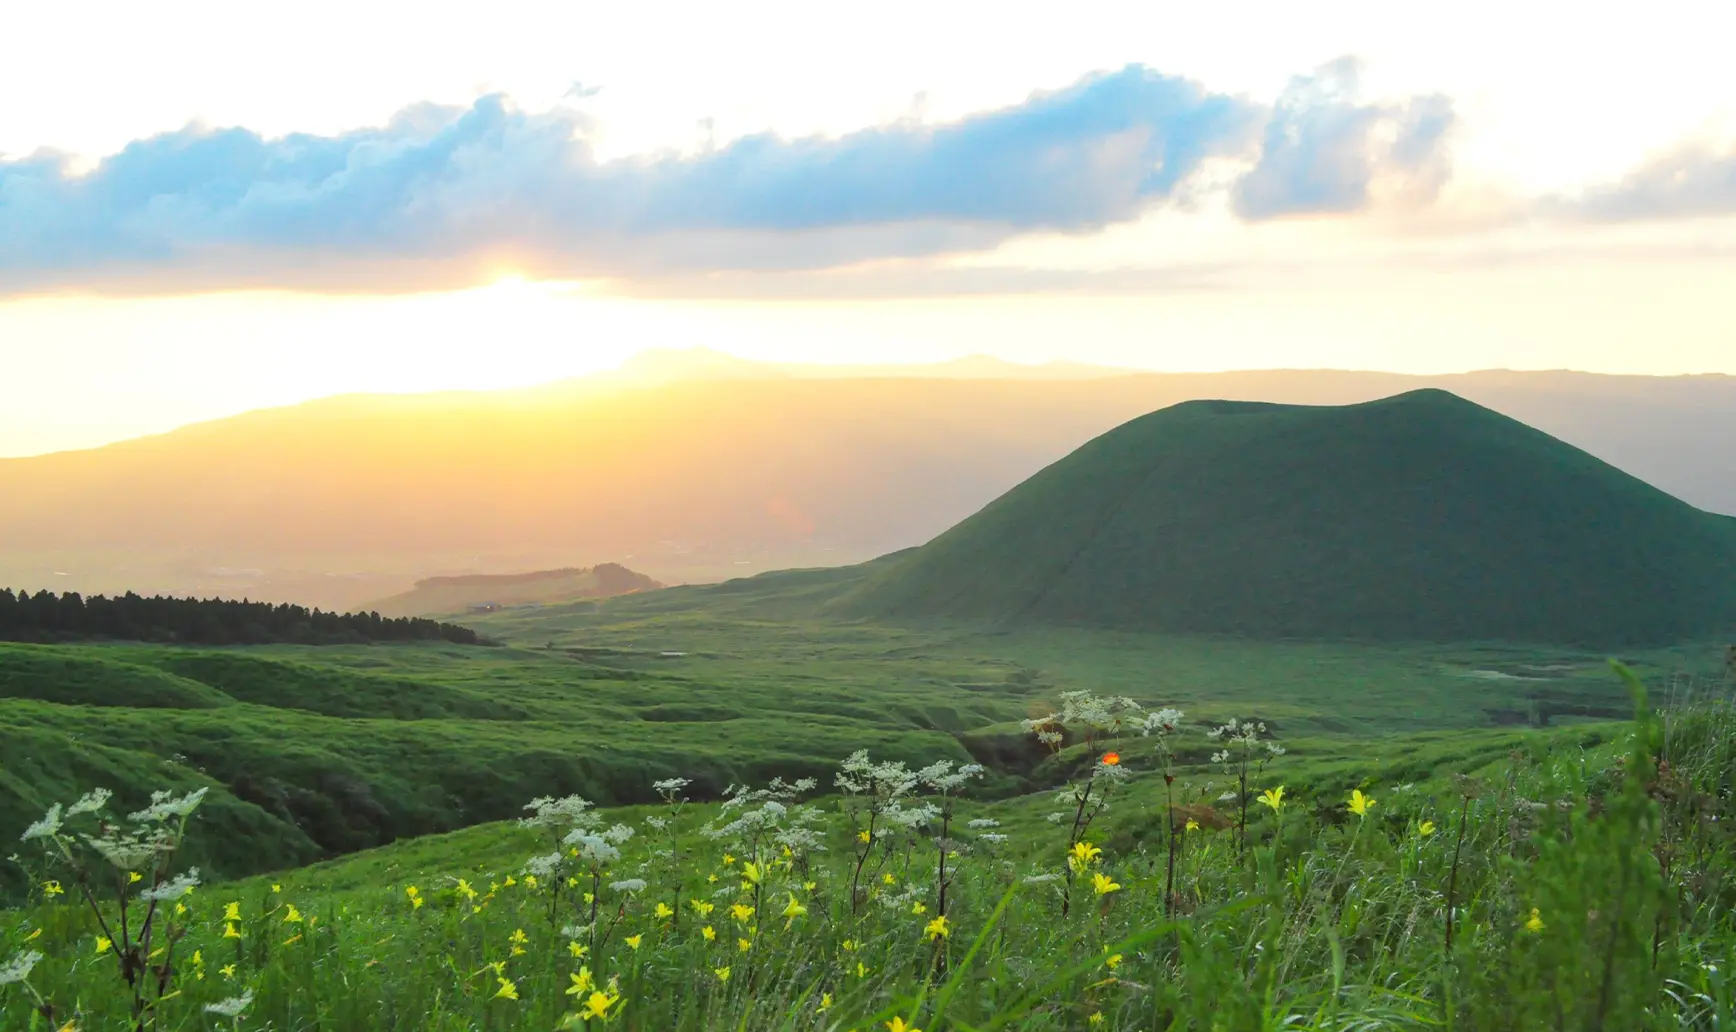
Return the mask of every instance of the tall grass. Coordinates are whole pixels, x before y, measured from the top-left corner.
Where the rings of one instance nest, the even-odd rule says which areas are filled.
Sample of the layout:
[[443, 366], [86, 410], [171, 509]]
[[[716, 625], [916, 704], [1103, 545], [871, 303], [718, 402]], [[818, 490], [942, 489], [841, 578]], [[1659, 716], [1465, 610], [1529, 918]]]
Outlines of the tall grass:
[[[1252, 807], [1243, 851], [1230, 833], [1191, 822], [1152, 851], [1101, 840], [1083, 861], [1066, 822], [1007, 841], [983, 825], [881, 822], [866, 842], [831, 798], [804, 805], [772, 793], [721, 815], [712, 807], [670, 808], [675, 827], [618, 841], [618, 859], [600, 850], [550, 866], [479, 868], [463, 859], [358, 893], [301, 898], [265, 883], [201, 888], [189, 896], [173, 956], [159, 991], [137, 1005], [112, 948], [97, 950], [97, 914], [116, 922], [122, 904], [44, 898], [0, 916], [0, 964], [34, 950], [42, 957], [0, 990], [0, 1028], [153, 1028], [487, 1030], [614, 1026], [625, 1029], [1022, 1029], [1355, 1030], [1394, 1029], [1724, 1030], [1736, 1027], [1728, 967], [1736, 951], [1729, 812], [1736, 761], [1736, 711], [1725, 692], [1682, 693], [1656, 715], [1632, 676], [1637, 718], [1619, 746], [1585, 750], [1545, 737], [1492, 768], [1418, 786], [1363, 784], [1363, 802], [1274, 793]], [[38, 891], [66, 872], [28, 859]]]

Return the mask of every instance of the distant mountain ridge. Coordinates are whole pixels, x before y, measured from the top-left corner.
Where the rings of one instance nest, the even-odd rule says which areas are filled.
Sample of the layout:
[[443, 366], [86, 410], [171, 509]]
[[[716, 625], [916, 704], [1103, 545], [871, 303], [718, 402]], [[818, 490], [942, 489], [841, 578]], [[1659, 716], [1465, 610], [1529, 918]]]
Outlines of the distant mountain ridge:
[[846, 564], [926, 542], [1093, 437], [1162, 406], [1200, 398], [1334, 405], [1366, 401], [1422, 387], [1441, 387], [1537, 427], [1703, 509], [1736, 511], [1736, 377], [1615, 377], [1586, 374], [1491, 372], [1438, 377], [1327, 371], [1091, 375], [1073, 378], [901, 376], [806, 377], [748, 362], [731, 377], [678, 376], [657, 383], [595, 378], [507, 391], [337, 397], [237, 416], [91, 450], [0, 461], [0, 583], [55, 590], [242, 596], [345, 610], [407, 591], [431, 570], [531, 570], [616, 561], [666, 583], [719, 580], [770, 569]]
[[607, 563], [587, 568], [566, 568], [509, 574], [472, 574], [428, 577], [417, 581], [411, 591], [380, 600], [365, 607], [386, 616], [418, 616], [453, 614], [480, 607], [504, 607], [529, 604], [549, 604], [611, 597], [665, 587], [661, 582], [617, 564]]
[[922, 548], [886, 563], [839, 607], [854, 616], [1075, 624], [1132, 630], [1339, 639], [1526, 642], [1592, 646], [1665, 644], [1736, 633], [1736, 519], [1696, 509], [1557, 439], [1442, 390], [1421, 390], [1366, 404], [1316, 407], [1217, 401], [1188, 402], [1130, 421], [1051, 465]]

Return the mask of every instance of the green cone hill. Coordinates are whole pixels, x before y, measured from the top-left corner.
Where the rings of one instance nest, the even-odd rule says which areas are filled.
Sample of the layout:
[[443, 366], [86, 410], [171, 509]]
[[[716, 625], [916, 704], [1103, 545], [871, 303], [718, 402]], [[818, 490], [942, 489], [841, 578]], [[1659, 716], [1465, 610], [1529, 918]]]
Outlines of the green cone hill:
[[1308, 406], [1216, 401], [1186, 402], [1133, 420], [1097, 438], [1034, 476], [927, 545], [886, 562], [838, 605], [852, 615], [879, 618], [949, 618], [1272, 637], [1439, 641], [1503, 641], [1611, 646], [1667, 643], [1736, 634], [1736, 519], [1704, 512], [1538, 430], [1441, 390], [1419, 390], [1363, 405]]

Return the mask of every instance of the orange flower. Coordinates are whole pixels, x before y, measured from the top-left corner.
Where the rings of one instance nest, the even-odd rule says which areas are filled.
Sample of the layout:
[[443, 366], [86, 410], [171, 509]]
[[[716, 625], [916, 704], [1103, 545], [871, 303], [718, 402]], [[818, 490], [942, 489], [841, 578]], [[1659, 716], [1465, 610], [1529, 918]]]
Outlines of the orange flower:
[[1107, 766], [1114, 766], [1120, 764], [1120, 757], [1118, 752], [1111, 751], [1104, 754], [1102, 758], [1102, 763]]

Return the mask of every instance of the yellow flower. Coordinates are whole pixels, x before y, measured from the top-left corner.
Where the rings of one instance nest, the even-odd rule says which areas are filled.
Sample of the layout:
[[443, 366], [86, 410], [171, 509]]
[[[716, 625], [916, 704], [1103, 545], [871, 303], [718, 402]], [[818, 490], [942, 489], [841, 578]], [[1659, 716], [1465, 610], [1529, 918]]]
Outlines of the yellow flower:
[[624, 940], [629, 947], [635, 950], [639, 948], [642, 941], [642, 934], [636, 934], [628, 937]]
[[863, 829], [858, 832], [857, 837], [859, 842], [866, 844], [871, 842], [872, 838], [871, 832], [867, 829]]
[[191, 962], [196, 966], [204, 964], [204, 959], [202, 955], [202, 950], [196, 949], [192, 955]]
[[592, 974], [588, 966], [581, 966], [578, 973], [570, 975], [571, 984], [565, 992], [566, 995], [575, 996], [583, 995], [595, 988]]
[[1544, 929], [1545, 925], [1541, 918], [1539, 909], [1534, 907], [1530, 911], [1529, 917], [1525, 923], [1525, 928], [1528, 932], [1535, 933], [1541, 932]]
[[174, 909], [175, 916], [183, 916], [187, 913], [187, 909], [183, 902], [176, 902]]
[[1372, 798], [1367, 796], [1359, 789], [1354, 789], [1347, 804], [1349, 811], [1360, 818], [1365, 818], [1376, 801]]
[[[59, 1032], [78, 1032], [76, 1024], [76, 1019], [70, 1019], [56, 1031]], [[178, 989], [176, 992], [162, 998], [166, 999], [174, 995], [179, 995]]]
[[1077, 861], [1080, 866], [1097, 862], [1101, 855], [1101, 849], [1088, 842], [1081, 840], [1072, 846], [1070, 859]]
[[920, 915], [925, 913], [927, 908], [921, 901], [915, 901], [912, 905], [911, 912], [916, 915]]
[[723, 863], [727, 866], [734, 865], [736, 857], [727, 853], [723, 857]]
[[935, 940], [948, 938], [950, 934], [950, 927], [946, 915], [939, 915], [926, 923], [925, 932], [930, 940]]
[[689, 901], [699, 915], [703, 917], [709, 915], [716, 906], [708, 901], [694, 899]]
[[657, 918], [664, 919], [672, 917], [674, 913], [673, 909], [666, 903], [660, 902], [656, 904], [654, 913]]
[[499, 987], [493, 998], [498, 999], [518, 1000], [519, 996], [514, 981], [504, 977], [497, 977]]
[[1122, 886], [1100, 871], [1092, 873], [1093, 889], [1098, 896], [1103, 896], [1120, 890]]
[[712, 873], [707, 876], [708, 883], [713, 884], [717, 883], [719, 879], [715, 873]]
[[922, 1032], [922, 1030], [906, 1023], [902, 1017], [895, 1016], [893, 1019], [885, 1023], [888, 1032]]
[[818, 884], [814, 881], [803, 881], [803, 889], [810, 892], [814, 891]]
[[1185, 822], [1184, 831], [1196, 831], [1200, 830], [1200, 825], [1196, 819], [1190, 818]]
[[569, 941], [568, 950], [571, 957], [576, 958], [583, 958], [588, 952], [588, 946], [579, 943], [575, 941]]
[[528, 942], [528, 937], [522, 928], [517, 928], [508, 939], [511, 944], [521, 945]]
[[478, 894], [466, 879], [459, 878], [457, 884], [457, 888], [460, 893], [466, 896], [467, 899], [474, 900]]
[[283, 923], [299, 923], [303, 921], [303, 917], [298, 910], [293, 904], [289, 904], [283, 919]]
[[1104, 1017], [1101, 1011], [1091, 1013], [1087, 1020], [1089, 1025], [1099, 1025], [1104, 1021]]
[[535, 875], [527, 875], [524, 881], [525, 888], [533, 890], [537, 888], [539, 884]]
[[502, 883], [502, 887], [511, 887], [517, 884], [516, 880], [509, 874]]
[[1110, 956], [1106, 959], [1106, 966], [1113, 971], [1121, 964], [1124, 958], [1122, 954], [1117, 953]]
[[282, 892], [282, 886], [278, 883], [271, 884], [271, 891], [274, 895]]
[[745, 938], [738, 938], [738, 949], [742, 952], [746, 952], [750, 950], [752, 946], [752, 942], [751, 939]]
[[714, 929], [711, 925], [707, 925], [702, 928], [702, 935], [706, 942], [716, 941], [716, 933]]
[[733, 917], [740, 923], [745, 923], [752, 918], [754, 913], [753, 908], [741, 903], [738, 903], [731, 906], [730, 911]]
[[855, 972], [857, 977], [864, 978], [869, 974], [870, 969], [863, 962], [858, 961]]
[[1425, 819], [1418, 824], [1417, 829], [1419, 836], [1424, 837], [1428, 837], [1435, 833], [1436, 826], [1432, 820]]
[[42, 928], [38, 927], [31, 932], [25, 939], [26, 942], [32, 941], [41, 936], [43, 932]]
[[112, 947], [112, 943], [109, 938], [101, 936], [97, 936], [95, 942], [95, 954], [100, 955], [104, 954]]
[[1284, 786], [1279, 786], [1274, 789], [1268, 789], [1259, 796], [1257, 801], [1263, 805], [1267, 806], [1275, 812], [1280, 811], [1283, 804]]
[[43, 883], [43, 891], [45, 896], [51, 898], [59, 896], [64, 894], [64, 890], [61, 884], [58, 880], [49, 880]]
[[752, 862], [742, 864], [742, 873], [746, 881], [754, 885], [759, 885], [761, 882], [762, 874], [760, 868]]
[[793, 893], [788, 893], [788, 902], [781, 915], [786, 918], [786, 929], [790, 927], [794, 919], [808, 915], [808, 909], [795, 898]]
[[242, 920], [239, 906], [239, 902], [233, 902], [226, 903], [223, 919], [226, 921], [238, 922]]
[[887, 885], [896, 885], [896, 878], [889, 872], [883, 874], [883, 882]]
[[137, 872], [128, 872], [128, 884], [134, 884], [143, 880], [143, 876]]
[[856, 941], [852, 939], [844, 939], [841, 944], [842, 949], [847, 952], [854, 952], [858, 945]]
[[239, 939], [241, 937], [234, 923], [226, 922], [224, 931], [223, 938], [228, 939]]
[[236, 969], [234, 962], [221, 967], [218, 969], [225, 979], [230, 979], [234, 977]]
[[619, 997], [600, 991], [595, 991], [590, 994], [580, 1014], [583, 1019], [604, 1019]]
[[730, 976], [730, 966], [719, 967], [714, 969], [714, 975], [720, 983], [727, 983]]
[[822, 1012], [829, 1010], [833, 1003], [833, 998], [831, 993], [825, 991], [822, 995], [818, 1010]]

